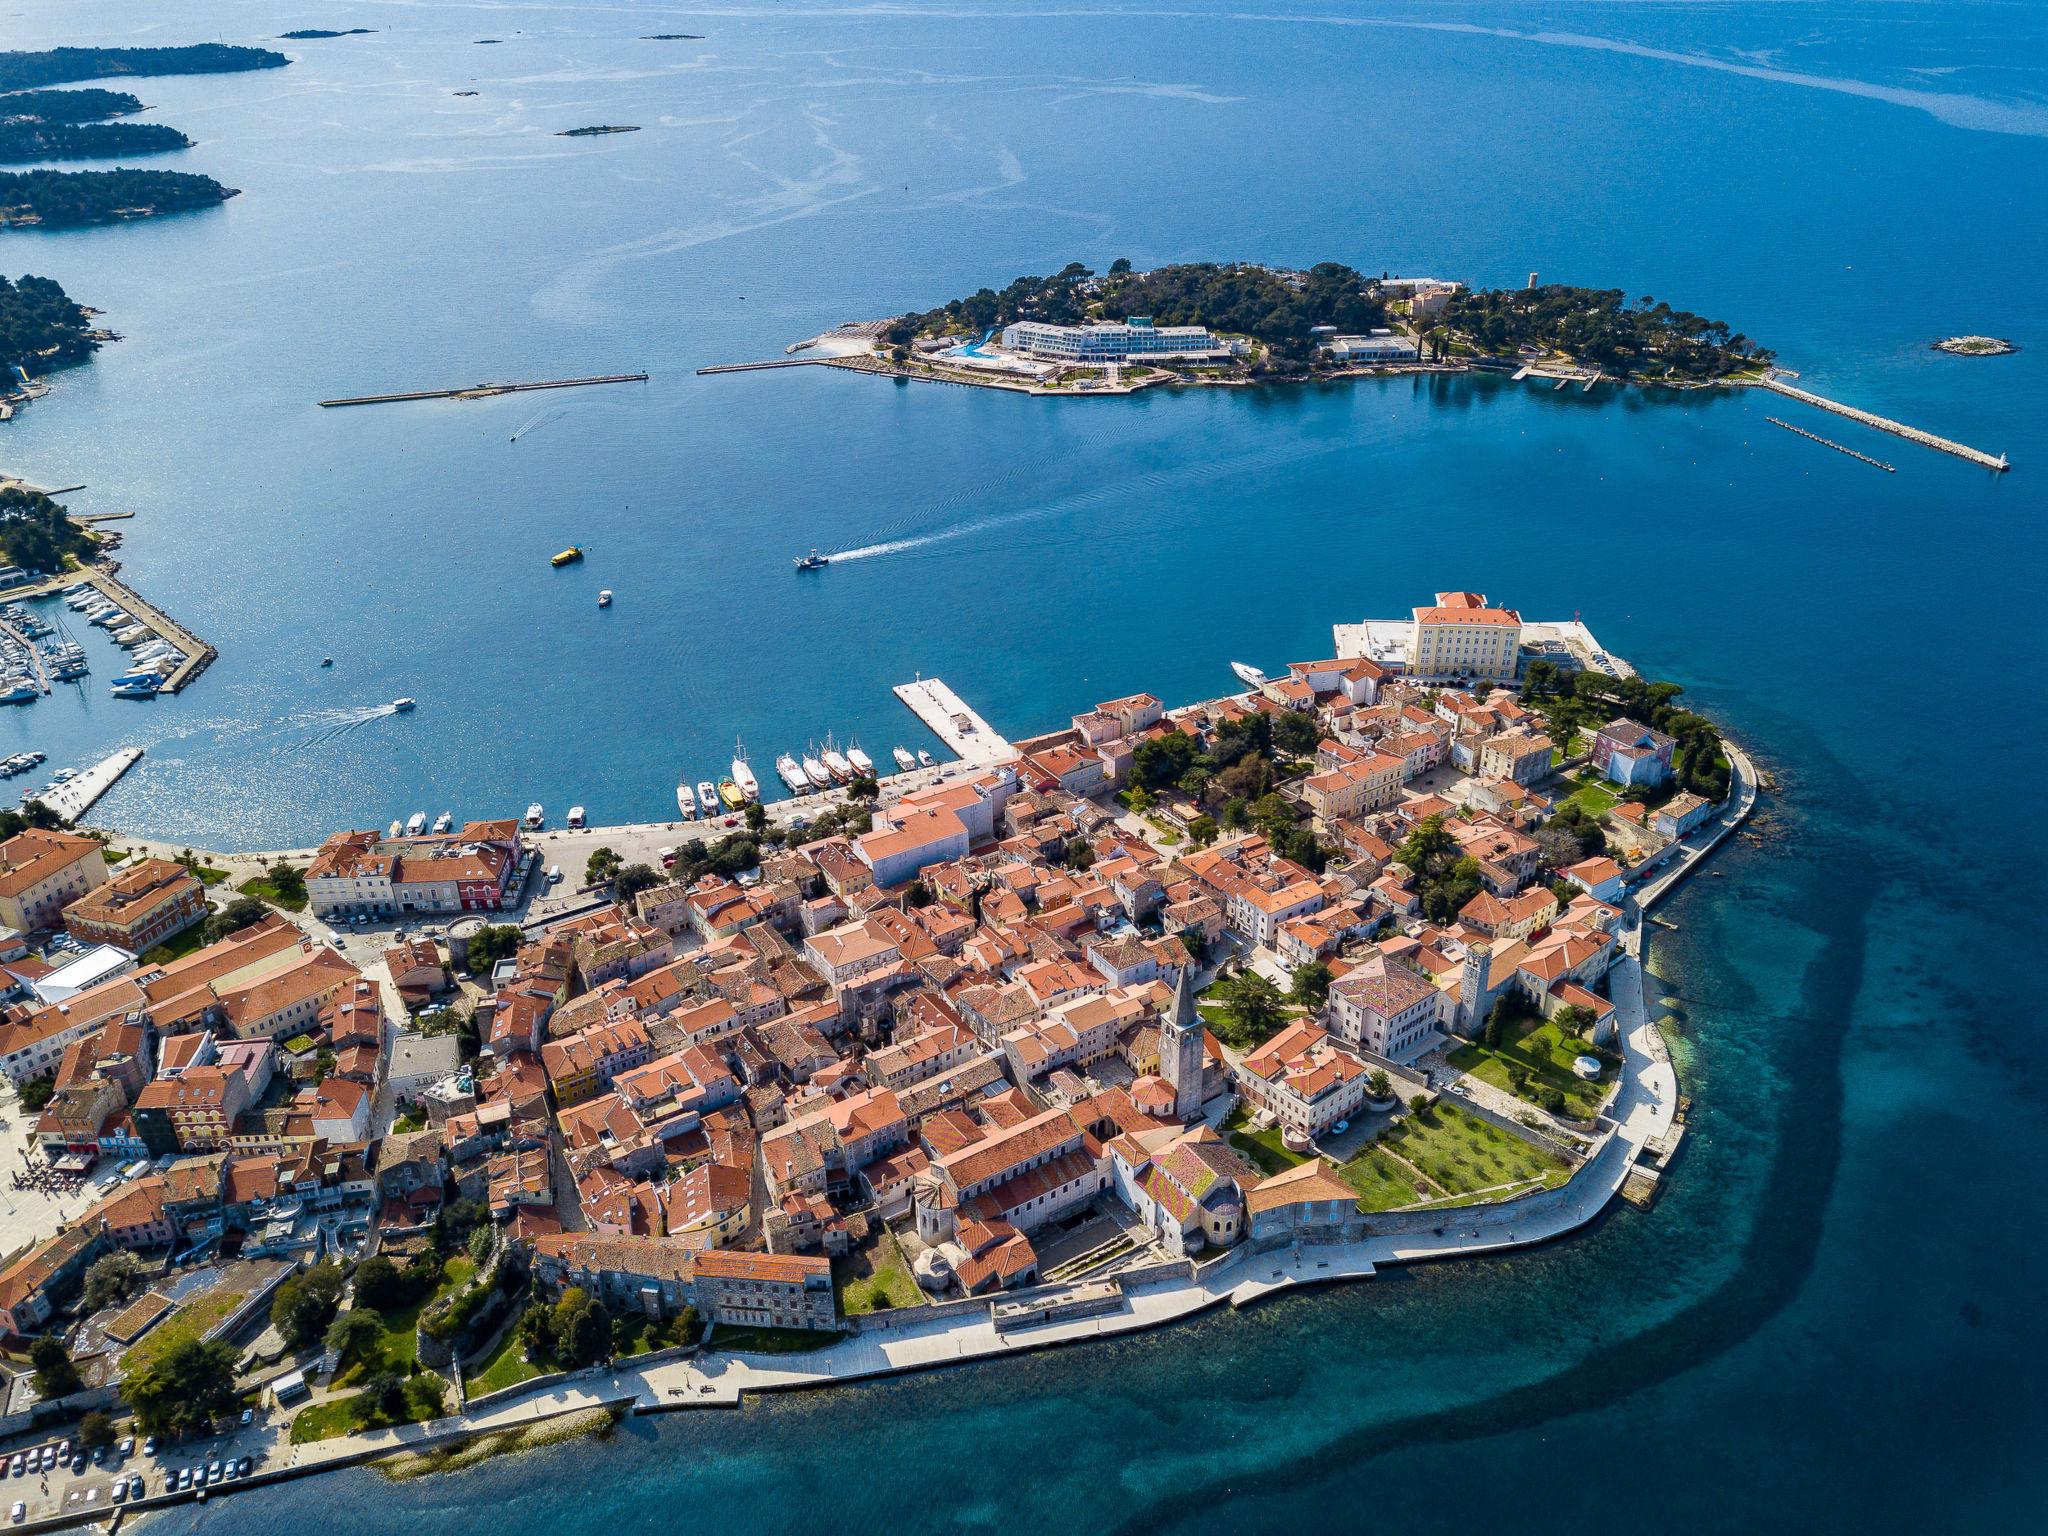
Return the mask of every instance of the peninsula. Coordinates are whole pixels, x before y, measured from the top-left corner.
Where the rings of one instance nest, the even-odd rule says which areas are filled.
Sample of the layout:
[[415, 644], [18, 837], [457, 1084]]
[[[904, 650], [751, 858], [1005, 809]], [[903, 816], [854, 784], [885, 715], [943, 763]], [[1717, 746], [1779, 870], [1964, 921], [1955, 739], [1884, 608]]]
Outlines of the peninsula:
[[[1123, 1333], [1392, 1265], [1494, 1253], [1566, 1235], [1622, 1198], [1650, 1202], [1684, 1130], [1678, 1081], [1649, 1006], [1643, 913], [1734, 830], [1756, 801], [1756, 772], [1670, 684], [1642, 680], [1579, 620], [1535, 622], [1474, 592], [1439, 592], [1400, 617], [1334, 625], [1328, 655], [1272, 671], [1233, 662], [1234, 690], [1171, 710], [1149, 692], [1101, 701], [1051, 730], [1008, 741], [936, 678], [896, 691], [964, 761], [832, 777], [773, 806], [748, 797], [705, 836], [685, 822], [548, 832], [541, 806], [522, 816], [334, 831], [312, 852], [214, 853], [60, 823], [40, 795], [0, 821], [19, 911], [0, 915], [50, 955], [49, 991], [0, 1018], [0, 1056], [49, 1225], [0, 1272], [0, 1299], [58, 1419], [22, 1449], [43, 1482], [18, 1482], [28, 1523], [59, 1524], [530, 1427], [539, 1418], [737, 1403], [745, 1392], [846, 1381]], [[246, 1376], [246, 1341], [268, 1324], [287, 1355]], [[136, 1168], [93, 1200], [79, 1182], [104, 1159]], [[141, 953], [143, 969], [87, 976], [79, 968]]]
[[37, 226], [53, 228], [134, 220], [214, 206], [239, 193], [207, 176], [192, 173], [124, 168], [115, 170], [64, 172], [41, 170], [0, 173], [0, 228]]
[[228, 73], [283, 67], [290, 62], [286, 55], [270, 50], [216, 43], [161, 47], [63, 47], [45, 50], [0, 52], [0, 92], [102, 78]]

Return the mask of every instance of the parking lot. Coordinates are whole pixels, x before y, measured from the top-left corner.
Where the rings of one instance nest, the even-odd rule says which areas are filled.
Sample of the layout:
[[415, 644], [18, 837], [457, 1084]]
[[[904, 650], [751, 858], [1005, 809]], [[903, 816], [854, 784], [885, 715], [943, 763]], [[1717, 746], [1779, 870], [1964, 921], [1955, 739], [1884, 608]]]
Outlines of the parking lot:
[[0, 1478], [0, 1501], [6, 1502], [10, 1524], [62, 1516], [100, 1516], [142, 1500], [152, 1500], [168, 1494], [231, 1486], [244, 1478], [289, 1462], [289, 1447], [284, 1423], [251, 1414], [247, 1424], [229, 1424], [220, 1433], [157, 1446], [152, 1440], [127, 1434], [96, 1458], [76, 1453], [76, 1439], [42, 1436], [0, 1451], [6, 1475]]

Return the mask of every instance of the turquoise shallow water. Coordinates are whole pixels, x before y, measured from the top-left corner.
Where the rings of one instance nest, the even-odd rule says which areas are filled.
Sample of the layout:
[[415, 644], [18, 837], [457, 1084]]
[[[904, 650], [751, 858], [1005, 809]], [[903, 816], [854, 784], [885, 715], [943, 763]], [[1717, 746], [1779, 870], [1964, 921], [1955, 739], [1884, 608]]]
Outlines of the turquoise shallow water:
[[[2044, 1123], [2032, 957], [2043, 555], [2048, 26], [2022, 6], [1509, 5], [1249, 13], [1220, 8], [445, 6], [344, 0], [282, 19], [260, 6], [203, 3], [172, 25], [133, 1], [22, 5], [10, 41], [253, 39], [295, 25], [378, 27], [377, 36], [295, 46], [291, 70], [239, 79], [146, 81], [144, 97], [202, 142], [182, 160], [246, 190], [217, 213], [123, 230], [5, 238], [0, 264], [57, 276], [127, 336], [5, 431], [5, 463], [99, 510], [133, 507], [128, 570], [224, 654], [186, 697], [137, 708], [90, 690], [0, 719], [0, 741], [74, 759], [134, 739], [151, 751], [102, 814], [202, 841], [293, 843], [339, 823], [583, 801], [597, 820], [664, 814], [676, 778], [823, 734], [923, 744], [888, 685], [936, 671], [1002, 729], [1020, 733], [1132, 688], [1191, 698], [1224, 683], [1223, 663], [1321, 653], [1332, 621], [1394, 612], [1441, 585], [1475, 586], [1540, 616], [1580, 611], [1612, 648], [1688, 687], [1784, 777], [1765, 847], [1738, 846], [1674, 905], [1654, 962], [1676, 1002], [1696, 1134], [1659, 1209], [1518, 1259], [1404, 1274], [1108, 1347], [630, 1427], [600, 1454], [569, 1448], [399, 1489], [355, 1473], [215, 1505], [207, 1529], [467, 1530], [483, 1505], [516, 1530], [1081, 1530], [1297, 1529], [1342, 1520], [1559, 1528], [2010, 1530], [2040, 1525], [2040, 1239], [2029, 1199]], [[1510, 281], [1610, 282], [1732, 319], [1823, 390], [2014, 456], [2004, 478], [1759, 399], [1533, 393], [1489, 379], [1048, 403], [802, 371], [698, 380], [691, 370], [1034, 269], [1245, 254]], [[631, 367], [647, 386], [550, 398], [322, 413], [311, 402], [341, 392]], [[1928, 351], [1935, 335], [1981, 329], [2019, 340], [2017, 357], [1964, 363]], [[1767, 425], [1783, 414], [1899, 466], [1887, 476]], [[810, 547], [899, 546], [798, 583], [787, 559]], [[360, 724], [350, 711], [402, 693], [419, 712]], [[639, 121], [635, 135], [560, 141], [556, 128]], [[544, 557], [571, 539], [592, 546], [585, 567], [555, 574]]]

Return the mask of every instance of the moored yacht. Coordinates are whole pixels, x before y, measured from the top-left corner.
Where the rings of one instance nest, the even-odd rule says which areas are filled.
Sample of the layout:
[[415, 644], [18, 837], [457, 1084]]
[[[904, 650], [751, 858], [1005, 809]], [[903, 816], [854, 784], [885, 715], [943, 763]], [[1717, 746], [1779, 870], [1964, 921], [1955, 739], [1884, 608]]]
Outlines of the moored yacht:
[[585, 808], [581, 805], [576, 805], [571, 807], [568, 813], [566, 824], [569, 829], [574, 830], [583, 828], [586, 824], [586, 817]]
[[899, 771], [907, 772], [913, 770], [916, 766], [916, 760], [910, 752], [902, 746], [893, 747], [892, 755]]
[[778, 757], [775, 765], [777, 774], [794, 794], [806, 794], [810, 788], [806, 772], [796, 758], [786, 753]]
[[711, 780], [697, 782], [696, 791], [696, 799], [702, 815], [706, 817], [716, 816], [719, 809], [719, 798], [717, 789]]
[[405, 835], [412, 837], [418, 837], [424, 831], [427, 821], [425, 812], [415, 812], [408, 818], [405, 828]]
[[1262, 688], [1268, 680], [1267, 674], [1260, 670], [1245, 663], [1233, 661], [1228, 664], [1234, 674], [1249, 687], [1255, 689]]
[[936, 763], [932, 753], [926, 749], [918, 749], [917, 760], [920, 766], [926, 768], [934, 767]]
[[807, 745], [802, 764], [807, 780], [812, 788], [821, 789], [830, 787], [832, 780], [831, 775], [819, 758], [816, 746], [812, 743]]
[[874, 762], [855, 742], [849, 746], [847, 753], [848, 761], [858, 777], [870, 778], [874, 777]]
[[748, 762], [744, 750], [743, 743], [736, 741], [735, 756], [731, 764], [732, 780], [738, 787], [747, 802], [759, 799], [759, 783]]
[[746, 796], [734, 779], [727, 778], [720, 781], [717, 787], [718, 798], [727, 809], [737, 810], [746, 804]]
[[403, 832], [402, 822], [395, 818], [390, 824], [387, 830], [387, 839], [395, 839], [401, 836]]
[[544, 810], [541, 802], [534, 802], [529, 805], [523, 819], [525, 827], [530, 830], [541, 830], [544, 826]]
[[840, 783], [845, 783], [851, 780], [854, 775], [852, 765], [848, 759], [836, 746], [828, 734], [822, 758], [822, 762], [834, 780]]
[[680, 818], [686, 821], [695, 819], [697, 812], [697, 800], [689, 782], [679, 782], [676, 792], [677, 805]]
[[431, 830], [435, 835], [446, 834], [452, 830], [453, 822], [452, 811], [444, 811], [434, 821]]

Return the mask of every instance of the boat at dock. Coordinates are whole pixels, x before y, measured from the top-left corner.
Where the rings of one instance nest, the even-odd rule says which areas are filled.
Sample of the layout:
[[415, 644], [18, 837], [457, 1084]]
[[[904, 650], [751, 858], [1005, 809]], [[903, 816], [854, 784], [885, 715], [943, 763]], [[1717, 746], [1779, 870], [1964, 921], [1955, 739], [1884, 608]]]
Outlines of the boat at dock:
[[846, 754], [849, 762], [857, 777], [872, 778], [875, 772], [873, 760], [856, 743], [850, 745]]
[[840, 751], [828, 735], [822, 758], [822, 762], [834, 781], [842, 784], [848, 782], [855, 776], [853, 767], [847, 756]]
[[545, 823], [543, 804], [536, 802], [529, 805], [523, 819], [524, 826], [530, 830], [541, 830]]
[[928, 749], [918, 749], [917, 760], [920, 767], [929, 768], [936, 766], [936, 760]]
[[400, 820], [394, 819], [390, 824], [387, 830], [387, 839], [395, 839], [403, 835], [403, 826]]
[[912, 771], [917, 765], [914, 756], [905, 748], [899, 745], [893, 748], [892, 755], [899, 771], [906, 772]]
[[566, 824], [569, 829], [576, 830], [583, 828], [587, 821], [585, 809], [582, 805], [574, 805], [568, 812]]
[[408, 819], [405, 826], [405, 835], [411, 837], [418, 837], [424, 830], [427, 823], [427, 818], [424, 812], [415, 812]]
[[560, 551], [551, 557], [551, 565], [558, 568], [580, 561], [584, 558], [584, 550], [579, 546], [572, 545]]
[[747, 760], [742, 743], [736, 741], [735, 756], [730, 766], [732, 778], [746, 801], [759, 800], [759, 783]]
[[1228, 663], [1232, 672], [1249, 687], [1256, 689], [1263, 687], [1269, 679], [1263, 671], [1242, 662], [1234, 661]]
[[450, 832], [453, 826], [453, 817], [451, 811], [444, 811], [435, 820], [431, 829], [434, 834], [438, 835]]
[[0, 679], [0, 706], [33, 702], [41, 696], [39, 690], [25, 677], [16, 676]]
[[806, 794], [810, 789], [806, 771], [795, 757], [786, 753], [778, 757], [775, 765], [777, 774], [794, 794]]
[[696, 788], [696, 800], [702, 816], [709, 817], [715, 816], [719, 809], [719, 797], [717, 788], [712, 781], [698, 781]]
[[807, 745], [802, 763], [805, 775], [811, 787], [817, 789], [829, 788], [832, 782], [831, 775], [819, 758], [816, 747], [814, 743]]
[[697, 813], [697, 800], [689, 782], [680, 782], [677, 787], [676, 796], [678, 811], [681, 819], [687, 821], [696, 819]]
[[736, 782], [729, 778], [719, 781], [717, 788], [717, 797], [727, 809], [738, 810], [746, 804], [746, 797]]

